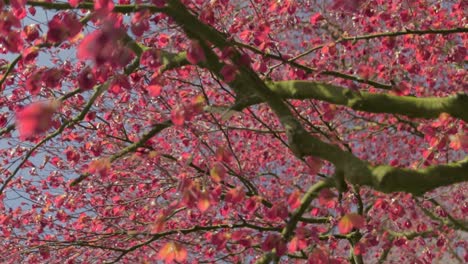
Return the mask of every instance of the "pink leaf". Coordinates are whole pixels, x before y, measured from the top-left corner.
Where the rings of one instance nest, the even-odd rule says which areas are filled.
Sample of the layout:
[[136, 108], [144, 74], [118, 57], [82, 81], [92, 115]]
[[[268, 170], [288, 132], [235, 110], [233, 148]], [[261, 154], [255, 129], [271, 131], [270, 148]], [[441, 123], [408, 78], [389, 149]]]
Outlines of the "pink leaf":
[[237, 72], [237, 68], [234, 66], [230, 64], [227, 64], [223, 66], [223, 67], [220, 71], [220, 75], [222, 76], [224, 81], [227, 83], [229, 83], [235, 80]]
[[245, 195], [244, 190], [243, 192], [242, 187], [238, 187], [236, 188], [232, 188], [227, 192], [225, 197], [225, 201], [228, 202], [235, 204], [236, 204], [240, 202], [244, 199]]
[[70, 0], [68, 1], [70, 5], [70, 6], [75, 7], [77, 7], [82, 0]]
[[365, 224], [365, 219], [360, 215], [356, 213], [349, 213], [342, 217], [338, 224], [338, 228], [341, 234], [346, 234], [350, 232], [353, 228], [360, 228], [364, 226]]
[[198, 208], [201, 212], [205, 212], [210, 207], [211, 203], [209, 196], [209, 194], [205, 191], [201, 191], [198, 196], [197, 205]]
[[113, 10], [114, 6], [114, 4], [112, 0], [95, 0], [94, 3], [94, 7], [95, 11], [101, 12], [102, 14], [106, 14], [111, 12]]
[[151, 84], [153, 85], [149, 85], [147, 88], [149, 95], [154, 96], [152, 97], [156, 97], [160, 95], [161, 94], [162, 86], [158, 84]]
[[19, 19], [23, 19], [27, 15], [26, 8], [26, 0], [10, 0], [10, 3], [13, 10], [14, 15]]
[[451, 142], [449, 146], [453, 149], [455, 150], [459, 150], [461, 149], [467, 151], [468, 151], [468, 135], [458, 133], [460, 134], [455, 135], [450, 137]]
[[59, 43], [65, 40], [69, 40], [76, 36], [80, 32], [82, 28], [82, 24], [78, 19], [73, 13], [68, 13], [62, 12], [57, 14], [56, 14], [48, 24], [47, 40], [54, 43]]
[[221, 146], [222, 147], [218, 147], [218, 148], [216, 151], [216, 159], [217, 161], [229, 163], [230, 162], [232, 157], [232, 153], [227, 149], [226, 148]]
[[21, 110], [17, 113], [17, 124], [21, 140], [24, 140], [30, 137], [44, 132], [50, 128], [52, 124], [52, 117], [57, 107], [56, 103], [34, 103]]
[[311, 15], [310, 22], [312, 26], [315, 26], [319, 21], [323, 20], [323, 17], [321, 13], [315, 13], [312, 17]]
[[320, 171], [323, 165], [323, 161], [319, 158], [312, 156], [308, 156], [306, 157], [305, 158], [306, 164], [308, 165], [310, 174], [315, 175]]
[[295, 209], [299, 207], [301, 203], [300, 194], [300, 192], [296, 190], [297, 191], [292, 192], [288, 199], [288, 203], [291, 208], [291, 209]]
[[167, 0], [152, 0], [151, 2], [157, 7], [162, 8], [166, 5]]
[[81, 90], [88, 90], [93, 88], [96, 83], [96, 79], [95, 75], [93, 71], [90, 67], [86, 67], [86, 68], [82, 70], [78, 76], [78, 84]]
[[179, 106], [179, 107], [174, 108], [171, 113], [171, 119], [173, 123], [177, 126], [181, 126], [183, 125], [186, 118], [185, 117], [185, 112], [184, 108]]
[[222, 181], [224, 178], [226, 174], [226, 170], [222, 164], [217, 162], [218, 163], [215, 163], [210, 171], [210, 175], [214, 182], [218, 183]]
[[179, 262], [186, 260], [187, 256], [187, 250], [179, 244], [175, 242], [169, 242], [164, 245], [160, 250], [158, 254], [158, 259], [162, 260], [166, 263], [171, 263], [175, 260]]
[[88, 173], [100, 175], [101, 176], [105, 176], [109, 173], [111, 165], [110, 160], [105, 158], [100, 158], [102, 159], [93, 160], [89, 165], [87, 171]]
[[202, 62], [206, 61], [205, 53], [204, 52], [202, 47], [198, 41], [192, 41], [187, 51], [187, 56], [186, 54], [187, 59], [190, 63], [195, 65]]
[[320, 205], [325, 206], [329, 208], [333, 208], [335, 206], [336, 202], [335, 198], [338, 196], [329, 189], [324, 189], [320, 191], [318, 196]]

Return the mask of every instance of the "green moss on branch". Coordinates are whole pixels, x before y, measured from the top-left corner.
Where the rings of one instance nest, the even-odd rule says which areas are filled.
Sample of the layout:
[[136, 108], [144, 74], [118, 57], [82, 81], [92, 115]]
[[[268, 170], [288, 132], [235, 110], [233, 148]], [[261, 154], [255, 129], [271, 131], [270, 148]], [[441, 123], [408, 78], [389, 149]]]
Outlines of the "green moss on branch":
[[421, 98], [409, 96], [399, 96], [387, 94], [380, 94], [365, 92], [357, 92], [346, 88], [324, 83], [305, 81], [298, 81], [293, 80], [289, 81], [271, 82], [268, 87], [275, 93], [279, 95], [283, 98], [298, 99], [315, 99], [339, 105], [347, 106], [356, 110], [374, 113], [400, 114], [416, 118], [436, 118], [442, 113], [447, 113], [454, 117], [461, 119], [468, 123], [468, 111], [466, 111], [468, 104], [468, 95], [464, 94], [459, 94], [446, 97], [433, 97]]
[[349, 183], [364, 186], [368, 186], [375, 190], [387, 193], [396, 192], [404, 192], [411, 193], [415, 195], [421, 195], [436, 188], [446, 186], [457, 183], [468, 181], [468, 157], [461, 161], [442, 165], [438, 165], [416, 170], [394, 167], [386, 165], [381, 165], [373, 166], [365, 161], [361, 160], [350, 153], [342, 150], [335, 146], [323, 142], [309, 135], [304, 135], [296, 134], [292, 139], [296, 145], [301, 146], [301, 155], [313, 155], [332, 162], [337, 168], [344, 173], [344, 177]]
[[421, 195], [436, 188], [461, 182], [468, 181], [468, 157], [458, 162], [441, 165], [432, 166], [422, 169], [416, 170], [397, 168], [384, 165], [373, 167], [369, 167], [372, 180], [372, 187], [386, 193], [390, 192], [403, 191], [417, 195]]

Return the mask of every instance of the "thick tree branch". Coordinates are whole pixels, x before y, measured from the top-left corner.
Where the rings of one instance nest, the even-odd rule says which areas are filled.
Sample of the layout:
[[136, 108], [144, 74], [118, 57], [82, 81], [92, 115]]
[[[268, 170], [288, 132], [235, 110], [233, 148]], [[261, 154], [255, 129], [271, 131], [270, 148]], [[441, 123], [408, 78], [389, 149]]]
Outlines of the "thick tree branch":
[[[163, 9], [149, 4], [116, 5], [113, 11], [127, 14], [148, 9], [151, 13], [162, 12], [183, 29], [188, 37], [198, 41], [205, 53], [206, 60], [198, 64], [220, 78], [226, 77], [221, 73], [225, 65], [235, 65], [235, 77], [233, 81], [225, 80], [236, 95], [236, 104], [231, 108], [236, 110], [255, 104], [265, 102], [278, 118], [280, 123], [284, 126], [288, 141], [287, 145], [300, 160], [305, 156], [314, 156], [331, 162], [335, 168], [335, 178], [339, 178], [343, 184], [336, 181], [334, 186], [341, 191], [341, 187], [346, 185], [344, 180], [355, 186], [357, 197], [359, 194], [359, 186], [368, 186], [372, 189], [387, 193], [401, 191], [419, 195], [438, 187], [468, 181], [468, 157], [458, 162], [418, 169], [399, 168], [385, 165], [373, 165], [336, 146], [320, 140], [307, 131], [285, 100], [290, 99], [314, 99], [348, 107], [358, 111], [403, 115], [415, 118], [436, 118], [443, 112], [468, 123], [468, 113], [465, 109], [468, 104], [468, 95], [462, 93], [446, 97], [419, 98], [408, 96], [399, 96], [356, 91], [334, 85], [309, 81], [295, 81], [265, 82], [246, 63], [242, 63], [242, 46], [212, 27], [201, 22], [197, 15], [179, 0], [166, 0]], [[328, 178], [311, 186], [303, 197], [299, 206], [285, 221], [284, 226], [258, 226], [248, 223], [241, 218], [242, 224], [229, 224], [225, 223], [214, 226], [196, 225], [190, 228], [154, 233], [150, 232], [132, 233], [123, 231], [118, 234], [125, 238], [138, 240], [122, 248], [109, 248], [83, 242], [82, 246], [101, 248], [120, 252], [115, 261], [122, 259], [125, 255], [138, 249], [142, 250], [156, 240], [169, 239], [176, 235], [190, 235], [222, 229], [248, 228], [261, 232], [280, 232], [286, 243], [292, 238], [299, 222], [310, 223], [325, 223], [330, 221], [325, 218], [302, 218], [320, 189], [333, 187], [333, 179]], [[0, 188], [0, 195], [26, 162], [41, 145], [59, 135], [68, 127], [79, 124], [101, 93], [105, 91], [109, 82], [101, 85], [78, 116], [65, 122], [55, 131], [47, 136], [27, 152], [23, 159]], [[290, 59], [281, 56], [260, 52], [264, 56], [268, 56], [279, 61], [279, 65], [287, 64], [310, 73], [315, 72], [368, 84], [383, 89], [394, 89], [394, 85], [379, 83], [335, 71], [322, 71], [299, 64], [298, 59], [325, 45], [321, 45]], [[127, 146], [107, 158], [111, 163], [145, 146], [147, 141], [163, 130], [172, 125], [170, 121], [152, 125], [136, 142], [127, 141]], [[393, 32], [341, 38], [334, 43], [364, 39], [392, 37], [410, 34], [448, 34], [468, 32], [468, 28], [455, 28], [457, 29]], [[159, 54], [162, 63], [159, 73], [188, 64], [185, 52], [175, 54], [161, 50]], [[55, 3], [44, 1], [27, 1], [27, 5], [58, 10], [94, 9], [94, 3], [89, 1], [79, 3], [78, 7], [73, 8], [67, 3]], [[124, 40], [125, 44], [135, 52], [137, 58], [125, 68], [125, 73], [129, 74], [140, 67], [140, 56], [148, 48], [128, 36]], [[260, 263], [277, 262], [281, 256], [274, 251], [264, 253]], [[349, 240], [354, 247], [361, 237], [359, 230], [347, 235], [335, 235]], [[21, 57], [17, 59], [5, 67], [6, 73], [0, 80], [0, 87]], [[221, 59], [214, 50], [223, 50], [227, 47], [233, 50], [230, 57]], [[395, 234], [390, 233], [390, 239], [403, 236], [409, 239], [417, 234]], [[0, 131], [0, 135], [7, 133], [14, 129], [14, 124]], [[91, 174], [83, 174], [71, 184], [77, 184]], [[358, 212], [362, 215], [364, 210], [359, 196]], [[354, 263], [362, 263], [361, 256], [354, 256]], [[199, 171], [206, 172], [192, 163], [188, 165]], [[94, 12], [89, 12], [84, 22], [94, 16]], [[171, 160], [176, 159], [169, 155], [161, 155]], [[227, 138], [230, 149], [234, 154], [234, 149]], [[140, 225], [140, 220], [131, 220]], [[327, 236], [333, 235], [330, 229]], [[308, 258], [303, 251], [303, 258]], [[115, 220], [121, 217], [116, 214]], [[389, 250], [384, 252], [385, 257]]]
[[[383, 165], [371, 167], [372, 184], [371, 187], [386, 193], [393, 192], [402, 191], [415, 194], [416, 195], [421, 195], [436, 188], [462, 182], [468, 181], [468, 157], [461, 161], [442, 165], [431, 166], [423, 169], [414, 170], [399, 168]], [[359, 180], [355, 183], [359, 184]]]
[[343, 172], [345, 178], [349, 183], [368, 186], [376, 190], [387, 193], [401, 191], [417, 195], [421, 195], [436, 188], [462, 182], [468, 181], [468, 157], [461, 161], [442, 165], [431, 166], [423, 169], [414, 170], [389, 166], [385, 165], [372, 166], [366, 162], [361, 160], [350, 153], [342, 150], [336, 146], [325, 143], [307, 134], [296, 134], [292, 136], [292, 140], [296, 146], [300, 146], [300, 151], [299, 155], [304, 156], [310, 155], [319, 157], [327, 160], [333, 163], [337, 169]]
[[[368, 186], [383, 192], [391, 192], [402, 191], [419, 195], [438, 187], [468, 180], [468, 158], [460, 162], [444, 165], [434, 166], [419, 170], [403, 169], [384, 165], [378, 166], [373, 166], [336, 146], [329, 144], [309, 135], [301, 125], [294, 117], [289, 109], [278, 95], [271, 90], [249, 67], [241, 66], [235, 80], [229, 83], [238, 95], [247, 92], [251, 95], [251, 89], [264, 101], [268, 103], [286, 129], [291, 150], [299, 157], [313, 155], [332, 162], [340, 173], [349, 183]], [[412, 113], [426, 116], [425, 111], [433, 111], [432, 116], [438, 111], [447, 112], [464, 120], [468, 119], [462, 108], [467, 96], [463, 95], [458, 95], [445, 100], [462, 100], [458, 103], [449, 103], [450, 107], [445, 105], [449, 102], [419, 102], [417, 98], [403, 97], [403, 103], [397, 101], [402, 98], [394, 98], [385, 96], [347, 92], [332, 86], [327, 86], [330, 91], [324, 90], [320, 95], [321, 99], [333, 100], [326, 93], [342, 93], [341, 99], [343, 104], [348, 102], [355, 107], [367, 108], [376, 110], [380, 107], [374, 100], [381, 104], [386, 104], [385, 98], [392, 98], [394, 103], [393, 108], [398, 108], [399, 104], [410, 112], [409, 106], [417, 108]], [[223, 35], [212, 28], [202, 23], [187, 10], [179, 1], [171, 0], [166, 13], [172, 17], [190, 36], [200, 39], [207, 40], [221, 48], [230, 45]], [[285, 90], [293, 95], [295, 86], [307, 85], [301, 89], [308, 89], [312, 93], [314, 89], [309, 89], [310, 82], [293, 82], [285, 82]], [[216, 59], [212, 58], [207, 61], [206, 67], [219, 75], [220, 63], [210, 63]], [[376, 99], [364, 99], [367, 105], [363, 104], [362, 98], [378, 98]], [[235, 54], [233, 60], [240, 54]]]
[[459, 94], [446, 97], [434, 97], [420, 98], [408, 96], [400, 96], [385, 94], [380, 94], [365, 92], [357, 92], [346, 88], [324, 83], [305, 81], [298, 81], [292, 80], [286, 81], [274, 82], [268, 85], [273, 92], [285, 99], [315, 99], [328, 102], [334, 104], [347, 106], [356, 110], [374, 113], [380, 113], [399, 114], [419, 118], [436, 118], [442, 113], [448, 113], [452, 116], [468, 122], [468, 111], [465, 110], [468, 105], [468, 94]]
[[[436, 118], [442, 113], [448, 113], [452, 116], [468, 122], [468, 111], [464, 110], [468, 104], [468, 94], [458, 94], [445, 97], [429, 97], [421, 98], [410, 96], [401, 96], [379, 93], [359, 92], [343, 87], [325, 83], [309, 81], [290, 80], [267, 83], [269, 89], [284, 99], [314, 99], [331, 103], [333, 104], [346, 106], [355, 110], [373, 113], [399, 114], [415, 118]], [[161, 57], [162, 65], [159, 72], [162, 72], [189, 64], [186, 59], [186, 52], [174, 53], [161, 51]], [[236, 106], [237, 110], [263, 101], [259, 96], [254, 96]], [[205, 63], [199, 65], [206, 68], [210, 68], [213, 66]], [[242, 84], [237, 80], [238, 83], [237, 87], [242, 87]], [[220, 70], [219, 65], [215, 69]]]

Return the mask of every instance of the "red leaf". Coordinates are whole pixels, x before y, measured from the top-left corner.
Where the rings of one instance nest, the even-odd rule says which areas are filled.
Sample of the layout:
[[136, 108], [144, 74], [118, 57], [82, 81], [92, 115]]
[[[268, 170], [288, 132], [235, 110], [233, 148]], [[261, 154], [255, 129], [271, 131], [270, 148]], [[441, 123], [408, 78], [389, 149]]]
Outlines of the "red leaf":
[[[23, 32], [28, 42], [32, 42], [38, 38], [39, 36], [39, 26], [37, 25], [28, 25], [23, 28]], [[38, 48], [36, 47], [30, 47], [30, 49], [34, 49], [38, 50]]]
[[34, 103], [21, 110], [17, 113], [17, 124], [20, 136], [20, 139], [24, 140], [28, 138], [37, 134], [42, 133], [49, 129], [52, 124], [52, 117], [57, 107], [57, 103]]
[[165, 217], [163, 216], [159, 216], [154, 223], [150, 225], [150, 233], [155, 234], [160, 232], [164, 229], [165, 221]]
[[10, 0], [10, 3], [13, 10], [14, 15], [18, 18], [21, 19], [25, 17], [26, 17], [27, 13], [26, 12], [26, 0]]
[[363, 0], [334, 0], [334, 4], [331, 7], [332, 9], [348, 11], [352, 12], [356, 12], [359, 8], [360, 5], [362, 4]]
[[229, 236], [231, 235], [223, 232], [219, 232], [211, 236], [210, 242], [214, 245], [216, 246], [217, 250], [221, 250], [221, 249], [225, 248], [226, 243]]
[[315, 13], [312, 17], [311, 15], [310, 22], [312, 26], [316, 25], [319, 21], [323, 20], [323, 17], [321, 13]]
[[195, 65], [196, 64], [206, 61], [205, 53], [204, 52], [202, 47], [199, 43], [198, 41], [192, 41], [187, 51], [187, 56], [186, 54], [187, 59], [190, 63]]
[[311, 255], [310, 255], [308, 260], [308, 264], [327, 264], [331, 263], [329, 257], [327, 253], [322, 250], [318, 249], [315, 249]]
[[323, 165], [323, 161], [320, 159], [316, 157], [312, 156], [309, 156], [305, 158], [306, 163], [309, 167], [309, 170], [310, 174], [315, 175], [320, 171]]
[[162, 86], [158, 84], [151, 84], [153, 85], [149, 85], [147, 88], [149, 95], [154, 96], [152, 97], [156, 97], [160, 95], [161, 94]]
[[242, 187], [238, 187], [236, 188], [232, 188], [227, 192], [225, 197], [225, 201], [228, 202], [235, 204], [240, 202], [244, 199], [245, 195], [245, 194], [242, 189]]
[[[161, 54], [160, 50], [156, 49], [149, 49], [144, 52], [143, 53], [141, 57], [141, 64], [149, 67], [156, 72], [157, 72], [157, 70], [161, 65]], [[156, 75], [155, 78], [157, 77]]]
[[149, 22], [148, 18], [149, 14], [148, 12], [141, 11], [143, 12], [139, 12], [135, 13], [131, 21], [131, 30], [134, 35], [138, 36], [142, 36], [146, 30], [147, 31], [149, 28]]
[[101, 176], [106, 176], [110, 170], [111, 164], [109, 160], [109, 159], [102, 158], [102, 159], [93, 160], [89, 165], [87, 171], [88, 172], [92, 174], [97, 174]]
[[170, 263], [174, 261], [175, 260], [179, 262], [186, 260], [187, 256], [187, 250], [179, 244], [175, 242], [168, 242], [161, 248], [158, 254], [158, 259], [164, 260], [165, 263]]
[[77, 49], [77, 57], [81, 60], [91, 59], [99, 66], [107, 63], [116, 66], [122, 67], [128, 64], [134, 56], [132, 51], [121, 41], [126, 35], [125, 31], [118, 25], [121, 21], [117, 18], [105, 20], [101, 30], [97, 30], [86, 36], [78, 46]]
[[328, 208], [332, 208], [336, 204], [335, 197], [337, 197], [338, 196], [329, 189], [324, 189], [320, 191], [318, 196], [319, 200], [319, 204], [323, 206], [327, 206]]
[[113, 10], [114, 6], [114, 4], [112, 0], [95, 0], [94, 3], [94, 10], [103, 13], [101, 14], [106, 14], [111, 12]]
[[50, 252], [48, 248], [46, 247], [39, 247], [39, 253], [43, 259], [47, 259], [50, 258], [51, 254], [50, 256]]
[[212, 177], [213, 181], [217, 183], [221, 182], [224, 178], [226, 174], [226, 170], [222, 164], [220, 163], [215, 163], [210, 171], [210, 176]]
[[230, 64], [227, 64], [223, 66], [223, 67], [220, 71], [220, 75], [222, 76], [224, 81], [227, 83], [229, 83], [235, 80], [237, 72], [237, 68], [234, 66]]
[[62, 71], [56, 68], [52, 68], [45, 70], [42, 75], [42, 80], [45, 86], [45, 87], [52, 88], [56, 88], [60, 86], [63, 75]]
[[96, 79], [95, 75], [93, 71], [90, 67], [87, 67], [81, 71], [77, 78], [78, 82], [79, 88], [83, 90], [88, 90], [93, 88], [96, 83]]
[[210, 207], [211, 203], [209, 198], [209, 194], [205, 191], [201, 191], [198, 196], [197, 205], [198, 209], [202, 212], [205, 212]]
[[165, 5], [167, 1], [168, 0], [152, 0], [152, 2], [156, 7], [163, 8]]
[[224, 147], [218, 147], [216, 151], [216, 159], [217, 161], [229, 163], [231, 161], [232, 153]]
[[13, 53], [18, 53], [19, 51], [20, 53], [23, 48], [23, 42], [24, 42], [20, 32], [18, 31], [11, 31], [7, 33], [6, 32], [6, 37], [3, 37], [2, 40], [4, 48]]
[[286, 202], [277, 202], [272, 206], [270, 210], [267, 211], [266, 216], [268, 218], [273, 220], [276, 219], [286, 219], [288, 216], [288, 209], [286, 204], [284, 203]]
[[75, 7], [77, 7], [82, 0], [70, 0], [68, 1], [70, 5], [70, 6]]
[[288, 199], [288, 203], [291, 208], [291, 209], [295, 209], [299, 207], [301, 203], [300, 194], [300, 192], [296, 190], [297, 191], [292, 192]]
[[166, 34], [160, 34], [158, 38], [158, 44], [160, 48], [163, 48], [167, 46], [169, 42], [169, 36]]
[[262, 250], [267, 251], [269, 251], [275, 247], [276, 242], [280, 239], [279, 235], [275, 234], [272, 234], [268, 235], [264, 242], [262, 244]]
[[174, 108], [171, 113], [171, 119], [174, 124], [174, 125], [178, 126], [182, 126], [184, 124], [185, 118], [185, 112], [184, 108], [179, 106], [179, 107]]
[[255, 211], [258, 207], [260, 203], [261, 199], [261, 198], [257, 196], [253, 196], [246, 200], [244, 208], [246, 212], [250, 213], [254, 213]]
[[42, 78], [43, 70], [40, 70], [33, 72], [26, 81], [25, 86], [25, 87], [32, 95], [36, 95], [40, 92], [41, 88], [41, 82]]
[[68, 147], [65, 152], [65, 153], [67, 160], [67, 161], [76, 163], [80, 160], [80, 156], [79, 152], [74, 149], [75, 148], [69, 147]]
[[308, 245], [307, 241], [304, 239], [297, 237], [299, 236], [294, 236], [292, 240], [289, 242], [288, 247], [288, 251], [291, 253], [293, 253], [299, 250], [301, 250], [307, 247]]
[[354, 250], [354, 254], [357, 255], [361, 255], [365, 253], [365, 245], [361, 243], [358, 242], [354, 247], [353, 250]]
[[82, 25], [76, 16], [72, 13], [61, 12], [61, 13], [56, 14], [48, 24], [47, 40], [54, 43], [59, 43], [65, 40], [71, 39], [77, 35], [82, 29]]
[[38, 55], [38, 48], [36, 47], [31, 47], [24, 50], [23, 51], [22, 59], [23, 63], [27, 64], [30, 63], [34, 63], [34, 61]]
[[30, 6], [29, 5], [28, 10], [33, 17], [36, 13], [36, 8], [32, 6]]
[[468, 151], [468, 135], [462, 134], [458, 134], [454, 136], [452, 136], [450, 137], [451, 143], [450, 142], [450, 147], [455, 150], [459, 150], [462, 149], [466, 151]]
[[270, 234], [270, 236], [269, 234], [263, 243], [262, 242], [262, 247], [261, 247], [263, 251], [269, 251], [273, 249], [273, 248], [276, 249], [276, 253], [281, 256], [282, 255], [288, 250], [284, 241], [279, 234]]
[[364, 226], [365, 224], [365, 219], [360, 215], [356, 213], [349, 213], [342, 217], [338, 224], [338, 228], [341, 234], [346, 234], [350, 232], [353, 228], [360, 228]]
[[0, 115], [0, 128], [2, 128], [7, 124], [8, 120], [6, 116], [7, 115]]

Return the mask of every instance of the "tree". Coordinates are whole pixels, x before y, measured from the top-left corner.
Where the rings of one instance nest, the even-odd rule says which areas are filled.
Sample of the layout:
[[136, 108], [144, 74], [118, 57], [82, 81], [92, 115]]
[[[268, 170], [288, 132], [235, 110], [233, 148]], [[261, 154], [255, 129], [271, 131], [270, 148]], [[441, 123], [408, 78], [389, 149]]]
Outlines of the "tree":
[[468, 159], [467, 26], [465, 1], [300, 0], [208, 1], [195, 0], [109, 1], [52, 1], [0, 0], [0, 44], [2, 55], [0, 76], [1, 106], [0, 249], [2, 262], [21, 263], [102, 263], [208, 262], [257, 263], [419, 263], [468, 261], [466, 248]]

